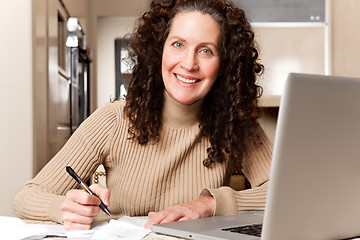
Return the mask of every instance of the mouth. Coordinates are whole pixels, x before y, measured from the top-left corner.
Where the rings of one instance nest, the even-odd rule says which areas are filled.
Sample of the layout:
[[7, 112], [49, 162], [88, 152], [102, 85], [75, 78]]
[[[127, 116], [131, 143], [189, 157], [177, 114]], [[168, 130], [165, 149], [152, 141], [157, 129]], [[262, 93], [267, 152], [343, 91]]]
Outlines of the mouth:
[[189, 84], [193, 84], [201, 80], [198, 79], [192, 78], [190, 78], [184, 77], [177, 74], [174, 74], [176, 78], [180, 80], [182, 82]]

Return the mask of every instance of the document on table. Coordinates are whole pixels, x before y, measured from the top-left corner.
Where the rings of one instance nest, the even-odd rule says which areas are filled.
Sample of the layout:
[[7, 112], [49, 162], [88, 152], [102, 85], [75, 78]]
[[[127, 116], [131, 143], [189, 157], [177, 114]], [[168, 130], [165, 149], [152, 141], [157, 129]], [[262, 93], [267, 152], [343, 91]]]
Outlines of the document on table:
[[66, 231], [62, 225], [40, 224], [31, 224], [23, 222], [22, 219], [10, 217], [0, 217], [0, 234], [4, 239], [13, 240], [29, 240], [42, 239], [47, 236], [53, 236], [66, 237], [69, 239], [87, 239], [106, 240], [111, 239], [134, 240], [143, 238], [151, 231], [144, 228], [144, 225], [148, 219], [140, 218], [135, 218], [124, 216], [116, 220], [110, 220], [110, 222], [98, 222], [89, 230]]
[[6, 217], [0, 216], [0, 235], [2, 239], [13, 240], [25, 239], [28, 240], [37, 239], [41, 239], [49, 235], [54, 236], [62, 236], [66, 237], [67, 233], [62, 225], [37, 224], [28, 224], [22, 221], [21, 219], [12, 217]]
[[105, 224], [101, 223], [100, 225], [96, 225], [90, 230], [69, 231], [67, 237], [71, 239], [93, 239], [100, 240], [104, 239], [105, 240], [111, 239], [134, 240], [141, 239], [151, 232], [151, 231], [144, 228], [144, 226], [148, 219], [140, 218], [135, 218], [124, 216], [116, 220], [110, 220], [110, 222]]

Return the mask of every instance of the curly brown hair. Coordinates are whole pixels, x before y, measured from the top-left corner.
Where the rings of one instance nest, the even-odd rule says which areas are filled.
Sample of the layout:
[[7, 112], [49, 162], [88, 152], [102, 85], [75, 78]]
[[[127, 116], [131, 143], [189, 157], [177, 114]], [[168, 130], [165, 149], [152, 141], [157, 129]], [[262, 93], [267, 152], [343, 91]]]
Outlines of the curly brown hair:
[[153, 0], [149, 11], [145, 12], [139, 20], [138, 26], [131, 36], [131, 56], [135, 63], [133, 70], [133, 78], [128, 89], [126, 105], [124, 111], [130, 122], [128, 131], [131, 139], [136, 139], [140, 144], [155, 143], [159, 140], [159, 134], [162, 124], [162, 111], [164, 103], [164, 86], [161, 74], [161, 66], [163, 47], [171, 26], [171, 21], [176, 14], [180, 12], [198, 11], [211, 16], [219, 23], [221, 31], [221, 48], [220, 52], [221, 58], [219, 73], [214, 85], [205, 98], [201, 110], [201, 116], [199, 124], [202, 136], [209, 138], [211, 146], [207, 150], [208, 158], [203, 161], [204, 166], [210, 167], [215, 162], [230, 161], [236, 168], [240, 168], [243, 155], [246, 151], [246, 142], [255, 140], [257, 124], [257, 120], [259, 116], [258, 99], [262, 93], [262, 88], [256, 84], [256, 79], [263, 71], [263, 66], [258, 59], [258, 51], [255, 45], [253, 30], [245, 15], [243, 10], [235, 7], [228, 0]]

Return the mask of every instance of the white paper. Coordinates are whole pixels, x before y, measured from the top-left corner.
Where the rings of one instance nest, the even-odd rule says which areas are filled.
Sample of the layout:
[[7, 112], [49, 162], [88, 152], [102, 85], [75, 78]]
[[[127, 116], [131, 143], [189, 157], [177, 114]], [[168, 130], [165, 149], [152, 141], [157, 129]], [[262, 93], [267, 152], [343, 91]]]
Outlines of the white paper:
[[62, 225], [42, 224], [31, 224], [23, 222], [21, 219], [12, 217], [4, 217], [0, 216], [0, 230], [2, 239], [11, 240], [31, 240], [42, 239], [47, 236], [53, 236], [66, 237], [69, 239], [81, 239], [110, 240], [108, 239], [134, 240], [141, 239], [152, 231], [143, 228], [148, 219], [140, 218], [135, 218], [124, 216], [116, 220], [110, 220], [110, 222], [97, 222], [93, 224], [91, 229], [89, 230], [66, 231]]
[[118, 239], [125, 240], [134, 240], [141, 239], [145, 236], [151, 231], [144, 228], [145, 223], [147, 222], [147, 218], [136, 218], [124, 216], [116, 220], [110, 220], [110, 222], [95, 223], [92, 227], [91, 230], [87, 230], [69, 231], [67, 235], [67, 239], [82, 239], [105, 240], [114, 239], [114, 240]]
[[9, 240], [27, 240], [42, 239], [47, 236], [66, 236], [67, 232], [62, 225], [38, 224], [28, 224], [22, 221], [21, 219], [12, 217], [0, 216], [0, 226], [1, 238]]
[[98, 240], [116, 239], [129, 240], [139, 240], [146, 236], [151, 231], [144, 228], [144, 226], [147, 221], [146, 219], [130, 218], [132, 217], [124, 216], [116, 220], [110, 220], [109, 224], [100, 229], [96, 231], [91, 239]]
[[109, 224], [107, 223], [109, 222], [95, 222], [94, 224], [93, 222], [91, 229], [89, 230], [78, 230], [68, 231], [67, 234], [67, 238], [70, 239], [91, 239], [91, 238], [94, 234], [94, 233]]

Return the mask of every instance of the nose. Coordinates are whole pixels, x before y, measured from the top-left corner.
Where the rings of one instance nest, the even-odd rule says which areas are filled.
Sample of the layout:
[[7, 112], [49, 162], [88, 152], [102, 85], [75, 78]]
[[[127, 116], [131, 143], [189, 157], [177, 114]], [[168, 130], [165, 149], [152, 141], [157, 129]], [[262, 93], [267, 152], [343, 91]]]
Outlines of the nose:
[[198, 65], [196, 57], [196, 53], [192, 51], [187, 51], [184, 55], [180, 64], [180, 66], [184, 69], [188, 71], [197, 71], [199, 69], [199, 65]]

